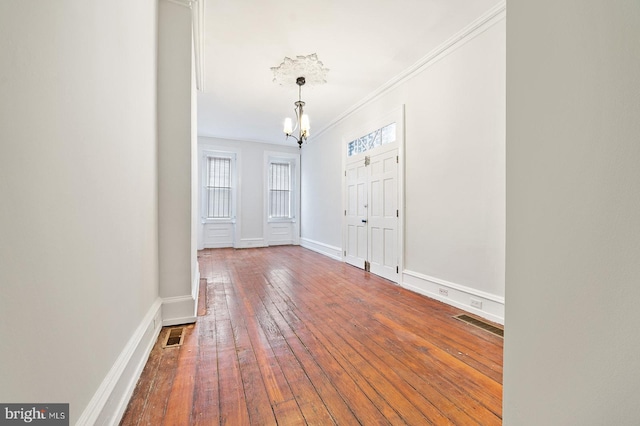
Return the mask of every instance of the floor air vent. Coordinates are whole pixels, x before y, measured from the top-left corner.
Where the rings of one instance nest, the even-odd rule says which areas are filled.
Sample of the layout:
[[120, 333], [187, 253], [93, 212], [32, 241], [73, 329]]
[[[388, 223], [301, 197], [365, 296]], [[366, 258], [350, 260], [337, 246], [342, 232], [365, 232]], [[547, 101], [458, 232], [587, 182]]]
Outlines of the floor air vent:
[[178, 327], [174, 328], [170, 328], [167, 333], [166, 338], [162, 347], [164, 348], [177, 347], [182, 345], [184, 336], [184, 327]]
[[463, 314], [454, 316], [454, 318], [484, 330], [501, 337], [504, 337], [504, 330], [493, 325], [489, 323], [468, 315]]

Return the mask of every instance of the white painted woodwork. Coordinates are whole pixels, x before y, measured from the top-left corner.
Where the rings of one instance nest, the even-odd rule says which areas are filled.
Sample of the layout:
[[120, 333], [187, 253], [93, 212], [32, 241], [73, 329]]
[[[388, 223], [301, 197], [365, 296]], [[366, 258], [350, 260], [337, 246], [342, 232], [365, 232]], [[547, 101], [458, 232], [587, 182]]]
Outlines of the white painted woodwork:
[[293, 232], [295, 227], [295, 223], [290, 221], [286, 222], [269, 222], [267, 227], [268, 231], [268, 246], [277, 245], [281, 245], [294, 244], [294, 236]]
[[202, 244], [204, 248], [214, 248], [233, 247], [235, 239], [235, 224], [231, 222], [225, 223], [204, 223], [202, 226]]
[[357, 160], [347, 164], [346, 175], [346, 218], [345, 261], [348, 263], [363, 269], [368, 256], [368, 242], [366, 221], [368, 216], [367, 211], [368, 190], [367, 173], [367, 169], [364, 163], [364, 158], [358, 158]]
[[[398, 184], [398, 142], [384, 145], [347, 159], [344, 195], [346, 211], [344, 223], [345, 229], [345, 262], [364, 269], [365, 260], [370, 263], [370, 271], [397, 283], [399, 266], [398, 251]], [[370, 163], [366, 166], [365, 158]]]
[[[387, 146], [383, 146], [370, 152], [370, 164], [367, 168], [368, 172], [368, 217], [367, 221], [368, 257], [371, 272], [395, 282], [398, 282], [398, 252], [397, 248], [398, 236], [398, 162], [398, 149], [385, 150]], [[380, 149], [384, 150], [380, 154], [373, 154]]]

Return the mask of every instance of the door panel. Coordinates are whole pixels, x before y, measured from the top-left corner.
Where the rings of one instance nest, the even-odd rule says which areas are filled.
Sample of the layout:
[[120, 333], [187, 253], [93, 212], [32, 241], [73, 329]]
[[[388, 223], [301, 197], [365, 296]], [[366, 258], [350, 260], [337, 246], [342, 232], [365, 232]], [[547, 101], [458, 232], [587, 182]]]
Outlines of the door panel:
[[370, 244], [369, 249], [370, 272], [397, 282], [397, 229], [398, 225], [397, 202], [398, 198], [397, 189], [397, 150], [392, 150], [377, 155], [371, 156], [370, 163], [369, 185], [372, 195], [369, 200], [370, 204], [370, 214], [368, 219]]
[[363, 267], [367, 256], [367, 232], [366, 228], [367, 208], [367, 171], [363, 162], [349, 164], [346, 171], [347, 179], [347, 198], [346, 213], [347, 231], [346, 252], [345, 261], [355, 266]]

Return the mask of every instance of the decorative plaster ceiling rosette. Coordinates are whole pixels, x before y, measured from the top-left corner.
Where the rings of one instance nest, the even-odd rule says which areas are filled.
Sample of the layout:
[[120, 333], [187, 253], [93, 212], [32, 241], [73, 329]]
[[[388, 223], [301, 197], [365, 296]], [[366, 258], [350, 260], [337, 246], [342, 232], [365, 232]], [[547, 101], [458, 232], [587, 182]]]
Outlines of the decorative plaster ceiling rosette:
[[305, 56], [296, 56], [295, 60], [285, 56], [284, 61], [279, 66], [270, 68], [274, 74], [273, 82], [283, 86], [295, 86], [297, 77], [304, 77], [307, 85], [319, 85], [327, 83], [326, 76], [329, 69], [324, 67], [323, 63], [318, 58], [316, 53]]

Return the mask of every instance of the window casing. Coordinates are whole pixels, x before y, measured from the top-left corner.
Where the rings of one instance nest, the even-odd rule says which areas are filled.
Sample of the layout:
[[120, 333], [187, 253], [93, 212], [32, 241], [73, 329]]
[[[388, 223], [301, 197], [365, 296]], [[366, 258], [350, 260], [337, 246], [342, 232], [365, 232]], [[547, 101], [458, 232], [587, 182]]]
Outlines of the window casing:
[[210, 221], [229, 221], [233, 219], [235, 215], [234, 202], [235, 193], [234, 182], [234, 173], [235, 163], [233, 155], [224, 153], [209, 153], [205, 155], [205, 169], [203, 191], [203, 219]]
[[292, 166], [290, 162], [274, 161], [269, 162], [269, 171], [268, 175], [269, 183], [269, 211], [268, 215], [269, 219], [293, 219], [293, 214], [292, 197], [293, 193], [292, 176]]

